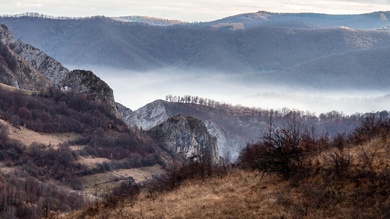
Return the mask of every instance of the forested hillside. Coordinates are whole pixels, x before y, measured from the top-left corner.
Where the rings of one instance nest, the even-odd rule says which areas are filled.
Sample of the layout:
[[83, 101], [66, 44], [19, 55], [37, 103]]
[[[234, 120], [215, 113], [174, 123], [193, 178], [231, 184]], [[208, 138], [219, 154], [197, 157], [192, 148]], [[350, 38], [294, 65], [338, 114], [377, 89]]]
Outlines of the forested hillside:
[[[22, 16], [0, 18], [0, 22], [7, 24], [13, 31], [16, 37], [41, 49], [61, 62], [70, 65], [81, 66], [103, 66], [131, 71], [151, 71], [166, 67], [173, 67], [183, 71], [220, 72], [227, 74], [237, 73], [245, 75], [249, 73], [252, 80], [258, 83], [277, 83], [325, 88], [336, 88], [342, 83], [344, 88], [358, 88], [364, 81], [368, 81], [369, 88], [382, 88], [388, 85], [384, 72], [388, 68], [385, 54], [390, 45], [390, 34], [385, 30], [376, 30], [381, 26], [386, 27], [385, 13], [378, 13], [345, 17], [314, 14], [270, 14], [259, 12], [259, 13], [239, 15], [208, 23], [170, 25], [166, 26], [150, 25], [141, 20], [136, 22], [120, 21], [105, 17], [80, 18], [74, 19]], [[223, 28], [223, 24], [228, 25], [242, 22], [245, 28], [237, 29]], [[293, 17], [293, 24], [287, 21]], [[358, 61], [364, 57], [364, 64]]]

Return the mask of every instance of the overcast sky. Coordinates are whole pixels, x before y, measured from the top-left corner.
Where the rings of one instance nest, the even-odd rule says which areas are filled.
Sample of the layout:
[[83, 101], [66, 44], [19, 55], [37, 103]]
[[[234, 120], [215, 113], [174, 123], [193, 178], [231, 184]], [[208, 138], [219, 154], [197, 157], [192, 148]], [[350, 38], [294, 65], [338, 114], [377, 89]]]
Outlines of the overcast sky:
[[64, 16], [81, 17], [98, 15], [111, 16], [124, 16], [137, 15], [148, 16], [186, 21], [210, 21], [236, 14], [260, 11], [281, 12], [316, 12], [332, 14], [351, 14], [364, 13], [376, 11], [390, 11], [390, 0], [373, 0], [369, 1], [357, 0], [269, 0], [265, 1], [259, 0], [194, 0], [190, 1], [168, 0], [160, 1], [162, 0], [0, 0], [0, 14], [17, 14], [27, 12], [36, 12], [48, 15], [59, 16]]

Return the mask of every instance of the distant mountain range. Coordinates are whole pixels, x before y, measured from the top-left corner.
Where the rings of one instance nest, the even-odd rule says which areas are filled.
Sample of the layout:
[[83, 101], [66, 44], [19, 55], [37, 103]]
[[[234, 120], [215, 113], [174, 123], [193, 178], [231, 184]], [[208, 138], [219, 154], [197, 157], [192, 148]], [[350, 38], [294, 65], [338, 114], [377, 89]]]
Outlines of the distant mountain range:
[[335, 15], [311, 13], [273, 13], [262, 11], [255, 13], [249, 13], [232, 16], [208, 23], [214, 25], [223, 23], [230, 24], [243, 24], [247, 28], [265, 26], [299, 28], [335, 28], [343, 26], [354, 29], [370, 30], [377, 29], [387, 29], [390, 25], [388, 18], [390, 16], [390, 12], [376, 12], [364, 14], [350, 15]]
[[210, 22], [190, 23], [145, 17], [128, 17], [110, 18], [101, 16], [86, 18], [51, 18], [34, 14], [1, 17], [0, 22], [6, 24], [13, 32], [16, 37], [39, 48], [66, 65], [95, 65], [138, 71], [150, 71], [166, 67], [175, 67], [184, 71], [195, 70], [206, 72], [222, 72], [226, 74], [235, 74], [250, 73], [250, 81], [296, 84], [302, 86], [322, 88], [336, 88], [342, 85], [346, 88], [359, 88], [363, 85], [369, 88], [389, 88], [390, 79], [387, 75], [389, 67], [390, 32], [388, 32], [390, 12], [379, 12], [357, 15], [331, 15], [306, 13], [296, 14], [283, 14], [264, 12], [257, 12], [233, 16]]

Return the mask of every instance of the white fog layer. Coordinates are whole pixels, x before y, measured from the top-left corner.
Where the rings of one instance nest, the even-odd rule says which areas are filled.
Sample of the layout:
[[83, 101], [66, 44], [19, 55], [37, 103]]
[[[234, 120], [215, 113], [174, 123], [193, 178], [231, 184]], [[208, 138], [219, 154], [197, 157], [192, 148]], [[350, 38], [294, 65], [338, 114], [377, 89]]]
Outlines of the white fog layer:
[[166, 69], [158, 71], [148, 72], [133, 72], [99, 67], [83, 66], [78, 66], [77, 68], [89, 69], [110, 85], [114, 92], [115, 98], [117, 102], [121, 103], [131, 109], [135, 110], [157, 99], [165, 99], [165, 96], [169, 94], [180, 96], [188, 95], [209, 98], [217, 101], [235, 105], [240, 105], [248, 107], [257, 107], [265, 109], [280, 109], [285, 107], [296, 110], [307, 111], [318, 114], [332, 111], [334, 110], [348, 115], [356, 113], [375, 112], [389, 109], [390, 103], [390, 94], [384, 91], [363, 90], [326, 90], [326, 91], [313, 88], [293, 87], [287, 87], [279, 85], [274, 85], [269, 83], [252, 81], [251, 83], [247, 83], [251, 76], [229, 75], [219, 73], [191, 72], [174, 69]]

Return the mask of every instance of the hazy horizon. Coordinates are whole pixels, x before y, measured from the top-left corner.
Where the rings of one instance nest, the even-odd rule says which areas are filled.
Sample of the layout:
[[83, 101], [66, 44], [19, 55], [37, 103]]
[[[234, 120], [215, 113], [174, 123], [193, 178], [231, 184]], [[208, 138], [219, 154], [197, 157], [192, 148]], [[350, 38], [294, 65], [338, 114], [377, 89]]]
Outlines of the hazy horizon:
[[376, 11], [390, 11], [390, 0], [374, 0], [369, 2], [357, 0], [340, 0], [302, 1], [294, 0], [266, 1], [244, 0], [239, 2], [230, 0], [221, 2], [217, 0], [206, 1], [202, 0], [197, 0], [184, 3], [178, 0], [158, 1], [153, 0], [143, 1], [133, 1], [117, 0], [113, 1], [103, 0], [88, 1], [62, 0], [53, 1], [39, 0], [20, 0], [16, 1], [0, 0], [1, 7], [0, 14], [18, 14], [26, 12], [35, 12], [55, 16], [81, 17], [101, 15], [114, 17], [121, 16], [133, 16], [137, 15], [193, 22], [202, 21], [210, 21], [233, 15], [260, 11], [264, 11], [286, 13], [310, 12], [315, 13], [338, 14], [355, 14], [368, 13]]
[[285, 107], [293, 110], [308, 111], [317, 115], [335, 110], [346, 115], [358, 113], [367, 113], [387, 110], [390, 103], [390, 93], [384, 91], [364, 90], [321, 90], [296, 86], [292, 87], [263, 83], [261, 84], [240, 82], [240, 75], [230, 75], [214, 72], [208, 74], [197, 72], [182, 72], [174, 68], [162, 69], [157, 71], [143, 72], [134, 72], [109, 68], [105, 68], [94, 66], [82, 67], [80, 66], [76, 68], [91, 70], [104, 81], [113, 89], [116, 102], [120, 103], [134, 111], [144, 106], [149, 103], [159, 99], [165, 100], [166, 95], [182, 96], [187, 95], [202, 97], [229, 104], [266, 109], [281, 109]]

